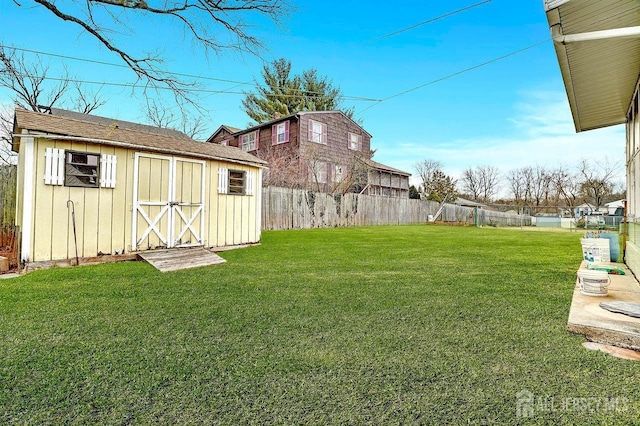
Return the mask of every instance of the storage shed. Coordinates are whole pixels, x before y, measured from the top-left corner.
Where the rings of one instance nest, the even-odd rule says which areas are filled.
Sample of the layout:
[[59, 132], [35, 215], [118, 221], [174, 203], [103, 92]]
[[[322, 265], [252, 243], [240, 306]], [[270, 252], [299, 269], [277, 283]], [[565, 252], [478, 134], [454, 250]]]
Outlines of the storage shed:
[[237, 148], [198, 142], [179, 132], [105, 118], [59, 110], [43, 113], [16, 109], [13, 132], [13, 150], [19, 153], [16, 223], [20, 242], [20, 257], [22, 262], [46, 262], [74, 258], [77, 249], [79, 257], [93, 257], [109, 254], [118, 255], [154, 249], [196, 246], [211, 247], [232, 246], [259, 242], [261, 233], [261, 189], [263, 161]]

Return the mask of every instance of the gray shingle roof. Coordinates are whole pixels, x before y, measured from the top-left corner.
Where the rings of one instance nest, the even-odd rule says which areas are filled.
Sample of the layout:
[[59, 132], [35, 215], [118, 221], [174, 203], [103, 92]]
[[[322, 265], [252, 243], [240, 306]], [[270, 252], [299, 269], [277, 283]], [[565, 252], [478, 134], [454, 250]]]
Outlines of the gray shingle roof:
[[18, 143], [17, 138], [22, 130], [45, 133], [50, 136], [70, 137], [87, 139], [92, 142], [107, 145], [127, 147], [154, 152], [203, 158], [266, 165], [264, 161], [238, 148], [196, 141], [189, 138], [167, 136], [162, 132], [154, 132], [147, 128], [156, 129], [150, 126], [145, 126], [133, 129], [127, 124], [123, 126], [116, 120], [107, 125], [102, 120], [86, 119], [86, 114], [81, 114], [83, 119], [72, 118], [24, 110], [16, 108], [14, 122], [14, 146]]
[[411, 173], [410, 173], [396, 169], [378, 162], [374, 161], [370, 159], [362, 159], [362, 161], [370, 167], [376, 170], [380, 170], [397, 174], [405, 176], [411, 176]]
[[[117, 123], [119, 128], [124, 128], [132, 130], [137, 130], [157, 134], [159, 134], [178, 139], [191, 139], [189, 136], [182, 132], [173, 129], [156, 127], [154, 126], [137, 123], [111, 118], [99, 116], [91, 114], [87, 114], [56, 108], [50, 108], [49, 110], [51, 115], [95, 123], [95, 124], [110, 125]], [[49, 111], [41, 111], [45, 113]]]

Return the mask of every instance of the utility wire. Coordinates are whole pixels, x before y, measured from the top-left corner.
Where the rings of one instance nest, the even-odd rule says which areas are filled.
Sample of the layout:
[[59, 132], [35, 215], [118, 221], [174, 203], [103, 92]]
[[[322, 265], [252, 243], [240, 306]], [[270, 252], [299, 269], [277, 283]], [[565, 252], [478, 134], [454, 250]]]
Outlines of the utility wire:
[[[136, 89], [142, 89], [151, 88], [155, 90], [164, 90], [173, 91], [174, 89], [169, 87], [153, 85], [143, 85], [135, 83], [124, 83], [106, 82], [83, 80], [58, 77], [40, 76], [23, 73], [19, 76], [32, 78], [36, 79], [43, 78], [46, 80], [95, 85], [117, 87], [122, 87]], [[193, 93], [224, 94], [245, 95], [245, 92], [237, 91], [231, 91], [231, 89], [220, 90], [206, 89], [185, 88], [184, 90]], [[380, 102], [380, 99], [367, 98], [361, 97], [351, 97], [343, 96], [344, 99], [355, 101]], [[274, 94], [266, 93], [265, 96], [290, 97], [299, 96], [296, 94]], [[320, 94], [322, 93], [306, 92], [313, 94]]]
[[358, 112], [359, 115], [383, 102], [387, 101], [406, 94], [434, 84], [451, 78], [459, 75], [479, 68], [499, 61], [510, 57], [548, 42], [552, 39], [547, 39], [511, 52], [501, 56], [456, 72], [447, 75], [417, 86], [392, 95], [382, 99]]
[[474, 4], [468, 6], [430, 19], [410, 26], [390, 33], [384, 35], [370, 40], [370, 42], [377, 41], [405, 32], [426, 24], [431, 23], [436, 21], [462, 12], [485, 4], [490, 2], [493, 0], [487, 0]]
[[[235, 84], [235, 86], [229, 89], [223, 90], [191, 89], [185, 88], [185, 90], [194, 93], [227, 94], [237, 94], [244, 95], [247, 93], [235, 91], [231, 91], [231, 89], [244, 85], [261, 88], [260, 84], [210, 77], [200, 76], [189, 74], [170, 72], [165, 72], [167, 74], [179, 77], [186, 77], [195, 79], [206, 80]], [[3, 48], [40, 55], [48, 56], [71, 60], [128, 69], [131, 69], [126, 65], [113, 63], [83, 58], [68, 56], [46, 52], [14, 47], [0, 44], [0, 48]], [[44, 76], [45, 79], [56, 81], [66, 81], [78, 83], [118, 87], [145, 88], [148, 86], [131, 83], [118, 83], [77, 80], [58, 78]], [[343, 100], [355, 101], [376, 102], [381, 100], [357, 96], [341, 95]], [[173, 90], [172, 88], [153, 85], [154, 89]], [[311, 92], [307, 91], [308, 94], [325, 95], [321, 92]], [[278, 96], [296, 96], [295, 94], [289, 95], [282, 94]], [[37, 76], [28, 76], [32, 78]]]
[[[114, 63], [84, 58], [63, 55], [47, 52], [45, 52], [10, 46], [0, 44], [0, 48], [12, 49], [12, 50], [36, 54], [37, 55], [42, 55], [83, 62], [109, 66], [127, 69], [131, 68], [127, 65]], [[255, 83], [216, 78], [189, 74], [170, 72], [164, 72], [168, 74], [181, 77], [186, 77], [190, 78], [215, 81], [243, 85], [249, 85], [256, 86]]]

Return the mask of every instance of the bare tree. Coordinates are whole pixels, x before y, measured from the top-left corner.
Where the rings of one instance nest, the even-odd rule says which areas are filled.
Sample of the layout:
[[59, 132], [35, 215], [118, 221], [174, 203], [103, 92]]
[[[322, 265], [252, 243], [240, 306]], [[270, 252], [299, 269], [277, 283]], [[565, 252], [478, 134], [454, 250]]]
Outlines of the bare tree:
[[496, 195], [499, 189], [500, 181], [500, 174], [498, 168], [494, 166], [487, 165], [483, 166], [477, 166], [474, 168], [469, 167], [462, 172], [461, 183], [463, 191], [468, 194], [476, 201], [487, 203]]
[[433, 177], [435, 172], [442, 170], [442, 165], [439, 161], [430, 159], [425, 159], [415, 164], [414, 168], [420, 179], [421, 184], [419, 189], [423, 197], [427, 197], [431, 193], [433, 184]]
[[369, 175], [371, 168], [362, 156], [357, 153], [354, 153], [345, 164], [335, 165], [335, 170], [333, 176], [333, 184], [331, 189], [331, 193], [338, 194], [344, 194], [354, 191], [358, 192], [364, 188], [367, 184]]
[[195, 113], [191, 113], [187, 108], [180, 108], [177, 114], [173, 112], [171, 108], [153, 99], [147, 99], [146, 106], [146, 116], [149, 122], [153, 125], [160, 128], [167, 128], [179, 131], [194, 139], [202, 138], [207, 134], [208, 130], [207, 124], [202, 116]]
[[77, 95], [72, 100], [72, 110], [85, 114], [89, 114], [106, 104], [106, 100], [101, 97], [100, 90], [94, 91], [88, 89], [77, 82], [74, 82], [73, 85]]
[[256, 155], [267, 162], [268, 166], [263, 175], [263, 186], [272, 186], [294, 188], [302, 188], [306, 186], [307, 182], [307, 177], [302, 168], [298, 150], [289, 144], [284, 144], [265, 151], [259, 150]]
[[483, 166], [480, 166], [477, 168], [480, 172], [481, 180], [481, 184], [483, 199], [484, 203], [490, 202], [497, 193], [499, 189], [500, 185], [500, 178], [501, 180], [499, 169], [494, 166], [487, 165]]
[[589, 163], [585, 158], [578, 164], [578, 172], [581, 178], [580, 187], [581, 192], [586, 199], [592, 201], [598, 209], [605, 201], [606, 197], [612, 194], [615, 189], [615, 182], [618, 167], [606, 158], [601, 161]]
[[[21, 108], [34, 111], [49, 110], [54, 106], [67, 102], [71, 103], [71, 109], [84, 113], [90, 113], [106, 103], [100, 97], [100, 91], [95, 92], [87, 90], [78, 83], [71, 84], [71, 79], [66, 72], [63, 77], [54, 82], [46, 78], [50, 68], [38, 57], [32, 62], [28, 61], [23, 54], [17, 54], [14, 49], [0, 47], [0, 86], [12, 91], [14, 104]], [[0, 119], [0, 138], [2, 147], [0, 154], [3, 162], [15, 163], [15, 154], [8, 147], [11, 142], [12, 119], [13, 115], [12, 111], [4, 111]]]
[[580, 203], [580, 189], [581, 185], [579, 181], [579, 177], [577, 173], [573, 173], [571, 172], [563, 166], [560, 166], [551, 172], [551, 181], [556, 193], [567, 209], [573, 212], [574, 208]]
[[517, 206], [522, 207], [526, 206], [528, 192], [528, 188], [525, 175], [523, 172], [523, 168], [511, 170], [507, 175], [506, 178], [508, 184], [509, 190]]
[[0, 109], [0, 165], [15, 164], [17, 159], [16, 153], [12, 151], [11, 146], [12, 115], [12, 110], [7, 107]]
[[0, 86], [9, 89], [14, 95], [14, 101], [16, 105], [24, 109], [39, 111], [40, 107], [50, 108], [67, 93], [69, 86], [69, 79], [68, 75], [52, 85], [46, 78], [49, 68], [39, 58], [31, 64], [22, 54], [17, 54], [15, 50], [0, 47]]
[[542, 202], [548, 199], [551, 188], [551, 176], [544, 166], [537, 165], [536, 167], [527, 167], [527, 175], [529, 182], [529, 191], [532, 202], [538, 207], [539, 207], [545, 203]]
[[189, 86], [161, 68], [162, 58], [158, 56], [140, 55], [123, 46], [114, 36], [124, 34], [135, 36], [136, 20], [156, 20], [164, 24], [183, 29], [186, 35], [207, 52], [217, 52], [228, 49], [248, 51], [258, 56], [263, 46], [258, 38], [248, 32], [247, 18], [252, 16], [265, 17], [277, 23], [291, 9], [284, 0], [248, 0], [241, 2], [230, 0], [193, 0], [154, 2], [149, 2], [142, 0], [71, 0], [63, 2], [52, 0], [26, 0], [12, 3], [26, 11], [32, 7], [29, 3], [39, 4], [56, 17], [73, 25], [83, 32], [87, 33], [102, 45], [119, 56], [124, 63], [140, 78], [153, 87], [170, 87], [178, 96], [186, 96], [185, 89]]
[[482, 186], [481, 177], [477, 168], [475, 169], [469, 167], [463, 170], [461, 179], [460, 179], [463, 191], [466, 195], [471, 197], [475, 201], [480, 201], [482, 194]]

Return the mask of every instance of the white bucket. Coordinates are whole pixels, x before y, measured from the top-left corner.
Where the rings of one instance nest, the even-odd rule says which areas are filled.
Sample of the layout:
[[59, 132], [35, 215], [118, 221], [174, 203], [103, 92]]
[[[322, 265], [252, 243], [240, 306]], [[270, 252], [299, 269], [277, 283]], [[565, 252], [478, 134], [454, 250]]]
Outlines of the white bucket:
[[585, 295], [592, 296], [606, 296], [608, 293], [608, 288], [611, 282], [609, 275], [605, 271], [580, 269], [577, 273], [580, 286], [580, 292]]
[[582, 238], [581, 241], [583, 256], [584, 260], [591, 262], [610, 263], [610, 241], [606, 238]]

